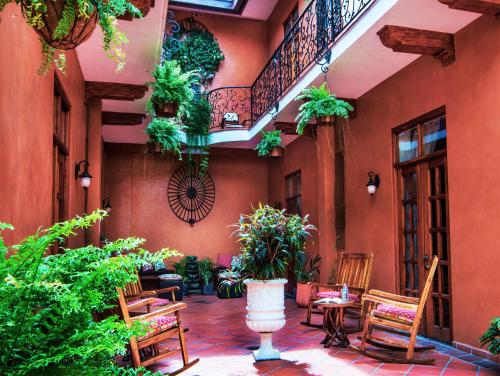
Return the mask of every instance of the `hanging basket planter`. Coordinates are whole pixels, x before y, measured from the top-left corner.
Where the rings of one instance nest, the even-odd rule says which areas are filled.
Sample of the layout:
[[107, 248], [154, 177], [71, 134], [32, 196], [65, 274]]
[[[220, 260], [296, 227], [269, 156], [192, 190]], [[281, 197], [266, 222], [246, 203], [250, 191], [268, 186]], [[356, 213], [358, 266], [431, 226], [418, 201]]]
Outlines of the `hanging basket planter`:
[[321, 116], [316, 118], [317, 125], [320, 126], [332, 126], [336, 125], [337, 121], [337, 117], [335, 115], [332, 115], [328, 116]]
[[155, 109], [155, 111], [159, 116], [166, 117], [174, 117], [178, 114], [177, 113], [179, 106], [179, 104], [175, 102], [171, 102], [164, 104], [164, 106], [162, 107], [155, 103], [154, 105]]
[[135, 16], [129, 12], [117, 17], [117, 18], [121, 20], [132, 21], [133, 19], [142, 17], [142, 18], [146, 17], [149, 12], [154, 5], [154, 1], [150, 0], [129, 0], [129, 2], [133, 5], [141, 12], [141, 16]]
[[278, 147], [274, 147], [269, 154], [270, 157], [282, 157], [283, 152], [283, 148], [279, 146]]
[[[65, 0], [52, 0], [46, 2], [47, 11], [46, 16], [42, 17], [40, 21], [43, 27], [34, 27], [35, 30], [43, 40], [50, 46], [56, 49], [63, 50], [70, 50], [75, 48], [90, 37], [97, 23], [97, 11], [93, 12], [88, 18], [84, 17], [75, 17], [70, 26], [67, 35], [58, 37], [55, 32], [60, 21], [63, 17], [63, 12], [66, 2]], [[27, 1], [21, 1], [21, 8], [24, 15], [29, 14], [30, 10]], [[75, 13], [78, 14], [78, 8]]]

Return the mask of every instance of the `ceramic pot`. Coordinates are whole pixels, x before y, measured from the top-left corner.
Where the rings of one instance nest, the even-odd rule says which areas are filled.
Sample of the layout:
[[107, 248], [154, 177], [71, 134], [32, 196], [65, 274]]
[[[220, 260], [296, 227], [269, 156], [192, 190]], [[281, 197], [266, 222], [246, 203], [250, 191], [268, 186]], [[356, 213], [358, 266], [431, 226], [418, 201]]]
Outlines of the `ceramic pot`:
[[281, 147], [276, 147], [272, 149], [269, 155], [272, 157], [280, 157], [282, 156], [283, 148]]
[[262, 280], [256, 280], [248, 279], [243, 282], [247, 288], [247, 307], [246, 324], [252, 330], [261, 334], [261, 344], [259, 349], [253, 352], [256, 360], [267, 360], [280, 359], [280, 352], [272, 347], [272, 334], [277, 331], [283, 328], [286, 322], [284, 311], [285, 307], [284, 302], [284, 286], [287, 282], [287, 279]]

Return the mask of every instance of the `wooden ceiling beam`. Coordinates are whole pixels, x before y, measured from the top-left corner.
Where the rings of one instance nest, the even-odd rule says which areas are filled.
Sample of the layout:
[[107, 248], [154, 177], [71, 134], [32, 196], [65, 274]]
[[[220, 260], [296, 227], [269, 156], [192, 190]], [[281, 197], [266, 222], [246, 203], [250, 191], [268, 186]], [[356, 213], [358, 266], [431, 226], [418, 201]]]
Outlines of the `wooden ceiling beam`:
[[[274, 128], [281, 131], [283, 134], [288, 135], [298, 135], [296, 131], [297, 125], [296, 123], [292, 122], [275, 122], [274, 124]], [[315, 137], [316, 131], [316, 125], [314, 124], [309, 124], [304, 130], [304, 135], [308, 136]]]
[[143, 98], [148, 89], [147, 85], [142, 85], [118, 83], [107, 82], [87, 81], [85, 83], [86, 95], [87, 99], [91, 98], [132, 101]]
[[386, 25], [377, 32], [383, 45], [390, 48], [395, 52], [400, 52], [418, 54], [432, 56], [440, 60], [443, 66], [447, 66], [455, 61], [454, 35], [449, 33], [426, 30], [390, 25]]
[[134, 113], [110, 112], [102, 111], [102, 125], [110, 125], [129, 126], [133, 126], [142, 124], [146, 114]]
[[[142, 14], [142, 18], [146, 17], [150, 10], [155, 4], [155, 0], [130, 0], [131, 4], [133, 5], [140, 10]], [[134, 17], [128, 12], [123, 15], [118, 17], [117, 18], [121, 20], [131, 21], [136, 17]]]
[[448, 6], [449, 8], [454, 9], [472, 12], [496, 16], [500, 16], [500, 0], [437, 0], [440, 2]]

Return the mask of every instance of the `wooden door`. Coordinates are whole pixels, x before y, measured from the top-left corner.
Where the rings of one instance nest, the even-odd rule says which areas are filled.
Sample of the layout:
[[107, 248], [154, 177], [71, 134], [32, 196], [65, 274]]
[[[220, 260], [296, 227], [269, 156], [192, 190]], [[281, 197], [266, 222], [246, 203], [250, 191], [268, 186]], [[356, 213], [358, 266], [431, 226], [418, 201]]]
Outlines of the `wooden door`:
[[399, 147], [396, 153], [396, 171], [398, 179], [399, 223], [399, 267], [400, 293], [405, 295], [419, 297], [424, 286], [431, 260], [434, 255], [439, 256], [439, 262], [420, 330], [421, 334], [451, 343], [452, 338], [449, 227], [447, 166], [446, 161], [446, 133], [444, 114], [431, 114], [420, 120], [407, 124], [395, 132]]

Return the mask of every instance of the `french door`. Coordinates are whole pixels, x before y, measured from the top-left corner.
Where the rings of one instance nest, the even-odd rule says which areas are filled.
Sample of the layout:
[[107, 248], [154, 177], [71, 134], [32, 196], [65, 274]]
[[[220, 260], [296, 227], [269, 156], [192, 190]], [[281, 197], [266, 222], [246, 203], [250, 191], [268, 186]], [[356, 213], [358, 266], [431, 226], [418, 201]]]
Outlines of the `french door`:
[[[445, 143], [440, 139], [441, 145], [428, 147], [429, 140], [436, 142], [437, 136], [429, 137], [430, 134], [445, 130], [444, 115], [427, 122], [421, 122], [409, 130], [414, 130], [414, 135], [408, 136], [408, 130], [399, 134], [399, 148], [408, 155], [409, 144], [416, 149], [408, 160], [396, 164], [396, 171], [398, 179], [399, 221], [399, 267], [400, 293], [410, 296], [418, 297], [423, 289], [432, 258], [438, 256], [439, 262], [420, 330], [421, 334], [447, 342], [452, 341], [450, 254], [449, 236], [448, 191], [446, 153]], [[440, 138], [446, 137], [446, 133], [441, 132]]]

